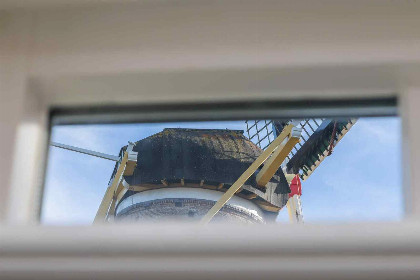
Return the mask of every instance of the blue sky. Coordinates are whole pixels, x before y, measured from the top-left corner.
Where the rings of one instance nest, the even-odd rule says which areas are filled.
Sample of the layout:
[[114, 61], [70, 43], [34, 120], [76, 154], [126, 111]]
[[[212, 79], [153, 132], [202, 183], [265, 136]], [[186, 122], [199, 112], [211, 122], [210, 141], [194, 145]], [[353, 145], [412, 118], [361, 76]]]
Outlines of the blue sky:
[[[396, 117], [384, 118], [361, 118], [353, 127], [334, 150], [333, 154], [325, 160], [303, 184], [302, 204], [305, 222], [343, 222], [366, 221], [396, 221], [403, 218], [403, 208], [401, 174], [400, 120]], [[49, 154], [41, 221], [45, 224], [69, 225], [78, 224], [91, 224], [104, 194], [114, 166], [114, 162], [57, 148], [51, 146]], [[52, 130], [52, 141], [110, 154], [117, 155], [121, 147], [132, 141], [137, 141], [169, 127], [200, 128], [245, 129], [245, 122], [204, 122], [145, 124], [88, 125], [55, 126]], [[283, 209], [279, 216], [279, 222], [287, 222], [287, 210]]]

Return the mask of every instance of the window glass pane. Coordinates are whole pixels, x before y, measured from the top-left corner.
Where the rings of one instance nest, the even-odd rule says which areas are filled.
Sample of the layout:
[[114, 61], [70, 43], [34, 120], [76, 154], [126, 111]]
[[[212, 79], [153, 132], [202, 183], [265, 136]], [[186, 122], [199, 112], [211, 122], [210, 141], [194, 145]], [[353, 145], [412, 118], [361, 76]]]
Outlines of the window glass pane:
[[[170, 220], [175, 217], [180, 221], [199, 221], [202, 217], [264, 150], [290, 125], [298, 129], [300, 142], [293, 146], [278, 166], [268, 160], [252, 173], [250, 178], [237, 193], [215, 217], [221, 221], [257, 222], [261, 223], [276, 222], [285, 223], [297, 221], [289, 216], [287, 203], [297, 179], [290, 175], [297, 174], [303, 194], [295, 196], [300, 217], [297, 222], [397, 221], [403, 218], [400, 157], [400, 119], [396, 117], [371, 117], [354, 119], [331, 119], [325, 118], [290, 120], [266, 120], [116, 124], [80, 125], [57, 125], [52, 127], [51, 141], [56, 146], [50, 146], [41, 218], [42, 224], [92, 224], [109, 184], [113, 182], [118, 166], [115, 161], [74, 151], [73, 147], [106, 154], [116, 157], [124, 155], [125, 150], [120, 149], [134, 142], [133, 151], [138, 153], [137, 166], [122, 177], [129, 189], [119, 199], [117, 190], [115, 196], [115, 213], [108, 213], [110, 222], [116, 214], [117, 220], [143, 222]], [[288, 149], [290, 134], [274, 152], [272, 158], [279, 149]], [[269, 176], [267, 185], [257, 185]], [[276, 169], [271, 175], [269, 166]], [[122, 179], [118, 184], [122, 190]]]

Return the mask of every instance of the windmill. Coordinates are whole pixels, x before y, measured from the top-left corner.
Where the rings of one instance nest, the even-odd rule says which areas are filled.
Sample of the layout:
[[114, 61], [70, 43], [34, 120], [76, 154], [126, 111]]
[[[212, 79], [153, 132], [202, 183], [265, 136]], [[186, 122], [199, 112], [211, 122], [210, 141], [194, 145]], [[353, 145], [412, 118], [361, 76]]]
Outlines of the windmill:
[[294, 222], [303, 222], [302, 207], [300, 199], [302, 184], [317, 168], [354, 124], [357, 119], [317, 119], [259, 120], [246, 120], [246, 131], [211, 129], [165, 129], [161, 132], [122, 147], [118, 156], [114, 156], [52, 142], [53, 146], [98, 157], [116, 162], [109, 184], [95, 217], [95, 222], [118, 220], [152, 221], [176, 218], [185, 221], [196, 221], [203, 224], [213, 221], [260, 223], [274, 221], [278, 213], [285, 205], [288, 209], [290, 220]]

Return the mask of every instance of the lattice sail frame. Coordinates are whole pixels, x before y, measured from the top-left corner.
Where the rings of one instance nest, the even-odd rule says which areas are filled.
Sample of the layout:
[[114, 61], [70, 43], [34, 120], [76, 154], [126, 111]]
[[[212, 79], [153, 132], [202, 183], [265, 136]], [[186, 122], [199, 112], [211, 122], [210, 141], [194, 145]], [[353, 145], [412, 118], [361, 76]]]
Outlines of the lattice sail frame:
[[[275, 121], [271, 120], [245, 120], [247, 137], [263, 150], [275, 139], [276, 135], [280, 135], [279, 126], [281, 131], [281, 124], [285, 125], [292, 122], [298, 122], [297, 127], [302, 128], [301, 142], [296, 145], [283, 162], [282, 167], [289, 173], [299, 174], [302, 180], [307, 179], [329, 153], [328, 150], [328, 144], [332, 138], [333, 147], [335, 146], [349, 130], [358, 119], [346, 119], [336, 120], [321, 118], [313, 118], [309, 119]], [[333, 127], [337, 127], [337, 132], [332, 135]], [[288, 162], [293, 158], [293, 164]], [[289, 167], [293, 165], [294, 168]], [[304, 146], [304, 149], [300, 149]]]
[[[264, 150], [268, 147], [275, 138], [274, 131], [276, 129], [277, 135], [281, 132], [278, 128], [273, 125], [273, 120], [246, 120], [245, 122], [247, 127], [246, 129], [247, 137], [259, 147]], [[297, 144], [287, 157], [285, 163], [292, 158], [295, 154], [309, 138], [320, 126], [325, 119], [321, 118], [315, 119], [305, 119], [301, 120], [297, 126], [298, 127], [302, 128], [301, 142]], [[284, 122], [287, 123], [291, 123], [291, 119]]]

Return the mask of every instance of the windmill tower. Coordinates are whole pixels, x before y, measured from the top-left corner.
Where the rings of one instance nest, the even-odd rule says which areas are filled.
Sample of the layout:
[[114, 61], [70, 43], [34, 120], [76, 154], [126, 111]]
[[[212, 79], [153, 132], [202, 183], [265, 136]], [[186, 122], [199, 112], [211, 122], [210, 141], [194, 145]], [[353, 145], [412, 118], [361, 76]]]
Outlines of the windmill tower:
[[327, 156], [331, 155], [333, 149], [354, 124], [357, 119], [315, 119], [291, 120], [258, 120], [246, 121], [246, 131], [219, 129], [180, 129], [170, 128], [126, 146], [122, 147], [118, 157], [103, 154], [55, 143], [54, 146], [116, 161], [109, 185], [97, 212], [94, 222], [119, 221], [154, 222], [158, 221], [211, 222], [267, 223], [275, 221], [280, 210], [287, 206], [290, 220], [294, 222], [303, 222], [302, 206], [300, 200], [302, 192], [302, 184], [315, 170]]
[[[133, 168], [128, 163], [121, 177], [116, 180], [119, 182], [107, 213], [107, 217], [113, 217], [119, 221], [142, 221], [146, 222], [163, 221], [199, 221], [231, 187], [255, 160], [262, 154], [263, 150], [243, 135], [244, 131], [213, 129], [178, 129], [170, 128], [122, 148], [120, 155], [126, 153], [133, 158], [132, 162]], [[262, 223], [274, 221], [279, 210], [286, 205], [290, 191], [288, 182], [281, 169], [272, 169], [272, 173], [261, 180], [257, 172], [253, 173], [214, 217], [213, 221], [252, 223]], [[115, 181], [120, 165], [117, 163], [111, 182]], [[107, 218], [102, 215], [98, 217]]]

